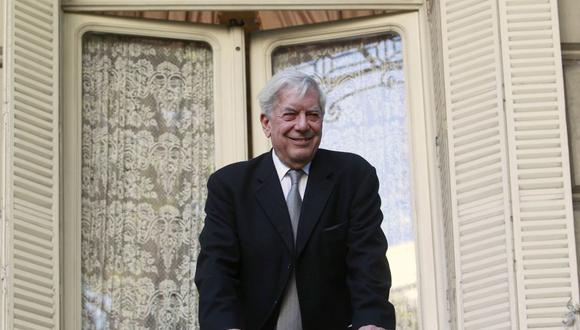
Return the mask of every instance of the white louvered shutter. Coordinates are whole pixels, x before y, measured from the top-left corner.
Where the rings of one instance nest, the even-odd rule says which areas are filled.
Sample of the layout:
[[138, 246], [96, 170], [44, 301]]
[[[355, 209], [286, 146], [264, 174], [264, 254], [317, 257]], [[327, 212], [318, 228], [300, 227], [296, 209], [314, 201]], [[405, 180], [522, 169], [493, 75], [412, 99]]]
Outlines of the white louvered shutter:
[[520, 328], [562, 329], [562, 321], [567, 310], [566, 306], [569, 300], [578, 303], [578, 287], [567, 141], [564, 103], [562, 69], [560, 51], [556, 0], [500, 0], [500, 21], [504, 63], [505, 92], [510, 161], [514, 228], [514, 239]]
[[4, 329], [59, 329], [59, 253], [58, 249], [59, 199], [58, 177], [59, 173], [58, 108], [58, 0], [6, 0], [7, 20], [5, 71], [7, 75], [7, 86], [4, 141], [5, 157], [3, 167], [4, 196], [3, 213], [6, 229], [5, 238], [7, 280], [6, 319], [1, 321]]
[[501, 58], [496, 0], [441, 0], [442, 35], [449, 142], [450, 179], [454, 233], [457, 310], [457, 329], [517, 329], [517, 318], [513, 264], [513, 253], [509, 198], [509, 179], [505, 135], [505, 117], [503, 112]]

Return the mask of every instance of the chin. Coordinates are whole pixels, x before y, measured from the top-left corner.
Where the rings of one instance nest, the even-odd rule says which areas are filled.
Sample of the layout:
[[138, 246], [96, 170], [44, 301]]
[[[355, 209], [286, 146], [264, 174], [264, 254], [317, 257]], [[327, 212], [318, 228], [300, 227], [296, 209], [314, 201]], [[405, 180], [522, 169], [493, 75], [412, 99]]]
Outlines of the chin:
[[294, 154], [293, 158], [292, 156], [292, 161], [297, 164], [302, 164], [304, 165], [311, 161], [313, 159], [315, 152], [307, 151], [303, 151], [305, 152], [301, 152]]

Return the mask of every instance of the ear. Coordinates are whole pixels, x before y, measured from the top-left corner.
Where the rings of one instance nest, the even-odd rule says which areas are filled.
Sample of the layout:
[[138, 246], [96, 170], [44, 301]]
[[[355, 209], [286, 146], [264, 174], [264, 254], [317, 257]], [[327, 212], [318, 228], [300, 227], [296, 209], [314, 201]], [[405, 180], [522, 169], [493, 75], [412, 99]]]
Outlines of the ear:
[[262, 126], [263, 131], [267, 139], [271, 137], [271, 125], [270, 120], [267, 115], [263, 114], [261, 114], [260, 117], [260, 119]]

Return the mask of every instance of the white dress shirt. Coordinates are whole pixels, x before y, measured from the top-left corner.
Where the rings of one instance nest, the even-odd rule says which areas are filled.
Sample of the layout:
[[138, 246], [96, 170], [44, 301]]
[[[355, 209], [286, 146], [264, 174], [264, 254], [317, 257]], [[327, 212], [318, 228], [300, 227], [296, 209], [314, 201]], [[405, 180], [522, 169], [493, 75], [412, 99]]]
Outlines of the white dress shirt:
[[[286, 199], [290, 190], [291, 186], [291, 179], [287, 174], [290, 169], [289, 167], [282, 163], [283, 162], [279, 159], [274, 150], [272, 150], [272, 156], [275, 167], [279, 178], [285, 199]], [[299, 186], [299, 190], [301, 198], [303, 199], [308, 179], [309, 171], [312, 162], [308, 162], [302, 169], [304, 173], [300, 179]]]

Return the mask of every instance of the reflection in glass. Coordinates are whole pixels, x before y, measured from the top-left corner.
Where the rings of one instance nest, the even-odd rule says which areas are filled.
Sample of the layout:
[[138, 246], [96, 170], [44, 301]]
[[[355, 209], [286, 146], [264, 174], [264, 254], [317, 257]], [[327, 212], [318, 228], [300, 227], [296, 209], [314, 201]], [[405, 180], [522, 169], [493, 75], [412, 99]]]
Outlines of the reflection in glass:
[[83, 40], [82, 75], [82, 187], [81, 243], [82, 329], [197, 329], [197, 294], [194, 284], [195, 263], [199, 248], [197, 239], [203, 222], [207, 178], [214, 168], [213, 75], [212, 52], [208, 44], [198, 42], [154, 39], [88, 33]]
[[402, 44], [400, 36], [392, 32], [376, 36], [322, 43], [285, 46], [277, 48], [272, 55], [273, 73], [291, 67], [316, 77], [327, 94], [327, 103], [321, 148], [353, 152], [364, 157], [376, 168], [379, 179], [384, 219], [382, 227], [389, 241], [388, 256], [393, 277], [393, 284], [390, 298], [397, 310], [397, 329], [418, 329], [416, 260], [411, 195], [411, 172], [408, 116], [405, 98], [405, 80], [403, 68]]

